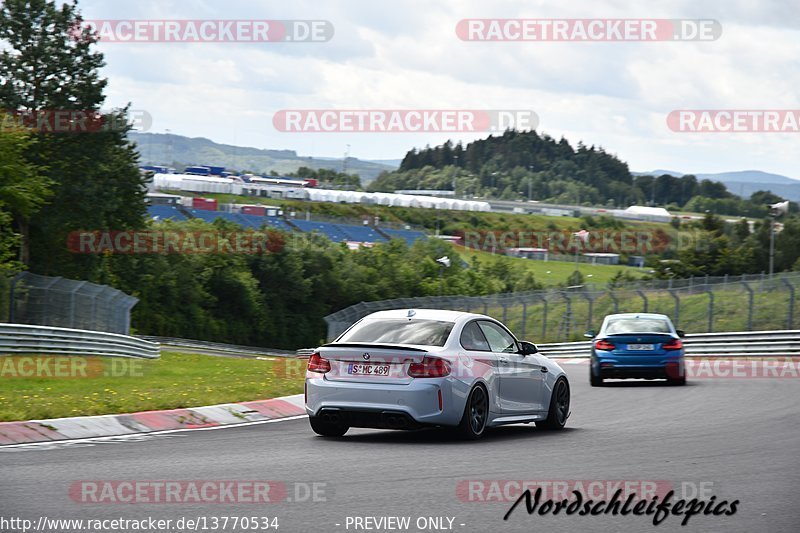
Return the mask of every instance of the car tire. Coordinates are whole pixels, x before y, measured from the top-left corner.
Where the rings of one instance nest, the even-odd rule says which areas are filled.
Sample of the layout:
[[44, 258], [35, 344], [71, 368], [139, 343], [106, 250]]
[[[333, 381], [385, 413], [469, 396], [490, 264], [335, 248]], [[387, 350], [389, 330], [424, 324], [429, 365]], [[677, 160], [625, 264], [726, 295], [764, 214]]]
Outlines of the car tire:
[[349, 427], [343, 424], [337, 424], [326, 421], [318, 417], [309, 416], [309, 420], [312, 430], [319, 435], [326, 437], [342, 437], [349, 429]]
[[464, 439], [471, 440], [476, 440], [482, 437], [485, 431], [489, 413], [489, 404], [488, 393], [484, 386], [478, 385], [471, 390], [467, 399], [463, 415], [458, 427], [458, 432]]
[[555, 383], [551, 396], [547, 419], [540, 422], [536, 422], [537, 429], [552, 430], [562, 430], [566, 424], [569, 415], [570, 399], [570, 390], [568, 380], [562, 376]]
[[590, 369], [590, 385], [593, 387], [600, 387], [604, 385], [604, 379], [600, 376], [595, 376], [590, 363], [589, 371]]
[[667, 379], [667, 383], [668, 385], [677, 386], [685, 386], [686, 384], [686, 377], [684, 376], [685, 377], [675, 378], [669, 378]]

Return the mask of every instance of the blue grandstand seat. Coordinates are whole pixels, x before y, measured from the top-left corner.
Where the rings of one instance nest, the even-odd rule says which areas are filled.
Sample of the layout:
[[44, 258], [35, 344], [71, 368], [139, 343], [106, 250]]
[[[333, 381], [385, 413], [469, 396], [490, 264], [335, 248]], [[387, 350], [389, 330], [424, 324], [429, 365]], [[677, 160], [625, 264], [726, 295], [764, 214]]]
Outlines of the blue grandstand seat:
[[409, 246], [419, 239], [427, 238], [425, 234], [421, 232], [412, 230], [405, 230], [385, 229], [381, 230], [388, 235], [393, 239], [395, 238], [405, 240]]
[[270, 226], [274, 229], [290, 232], [294, 229], [281, 218], [246, 214], [238, 214], [237, 216], [240, 221], [240, 224], [245, 228], [261, 229], [265, 225]]
[[194, 217], [208, 222], [212, 222], [219, 218], [233, 222], [245, 229], [260, 229], [266, 225], [278, 230], [289, 232], [293, 231], [292, 227], [282, 219], [278, 217], [273, 217], [253, 215], [237, 213], [230, 213], [218, 211], [209, 211], [192, 209], [190, 212]]
[[334, 224], [319, 222], [299, 220], [292, 220], [293, 224], [299, 228], [302, 232], [313, 232], [315, 231], [327, 237], [334, 242], [343, 242], [349, 240], [346, 234]]
[[186, 220], [186, 218], [175, 206], [165, 205], [152, 205], [147, 207], [148, 214], [152, 219], [157, 220], [173, 219], [174, 220]]
[[193, 209], [188, 210], [192, 216], [210, 223], [219, 218], [241, 225], [241, 221], [238, 220], [236, 214], [218, 211], [212, 211]]
[[257, 217], [263, 219], [264, 221], [275, 229], [290, 232], [294, 230], [287, 222], [282, 219], [278, 217]]
[[346, 235], [349, 241], [377, 243], [378, 242], [385, 242], [388, 240], [378, 233], [372, 228], [368, 226], [345, 225], [337, 224], [336, 226]]

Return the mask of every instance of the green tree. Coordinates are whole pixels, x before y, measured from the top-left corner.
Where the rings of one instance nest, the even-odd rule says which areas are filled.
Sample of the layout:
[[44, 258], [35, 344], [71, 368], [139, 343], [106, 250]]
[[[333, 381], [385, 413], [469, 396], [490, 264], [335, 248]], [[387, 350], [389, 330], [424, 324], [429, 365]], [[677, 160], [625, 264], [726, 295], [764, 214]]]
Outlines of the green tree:
[[[123, 229], [141, 226], [144, 213], [144, 181], [137, 167], [138, 154], [127, 138], [126, 109], [104, 114], [104, 125], [114, 125], [100, 131], [77, 133], [37, 133], [37, 142], [31, 145], [26, 156], [29, 162], [44, 169], [44, 175], [52, 181], [54, 195], [51, 202], [32, 217], [30, 223], [30, 267], [40, 273], [85, 277], [100, 266], [96, 257], [73, 257], [65, 247], [68, 232], [81, 229]], [[104, 62], [102, 54], [94, 50], [97, 39], [88, 29], [81, 30], [82, 19], [75, 0], [64, 4], [50, 0], [6, 0], [0, 8], [0, 40], [5, 45], [0, 55], [0, 108], [42, 113], [64, 110], [99, 113], [105, 98], [103, 94], [107, 81], [98, 73]]]
[[41, 170], [27, 160], [26, 155], [36, 141], [28, 130], [1, 128], [0, 134], [0, 228], [3, 228], [0, 235], [0, 269], [12, 260], [15, 250], [19, 247], [19, 259], [24, 264], [28, 262], [28, 238], [30, 217], [42, 207], [51, 193], [49, 180], [41, 174]]

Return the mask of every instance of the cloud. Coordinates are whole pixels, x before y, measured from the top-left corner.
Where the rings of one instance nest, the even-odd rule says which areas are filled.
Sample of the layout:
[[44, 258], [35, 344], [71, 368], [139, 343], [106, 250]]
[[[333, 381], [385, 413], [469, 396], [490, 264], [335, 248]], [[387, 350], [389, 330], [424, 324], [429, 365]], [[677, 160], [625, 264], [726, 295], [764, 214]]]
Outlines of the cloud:
[[[313, 156], [339, 156], [350, 143], [353, 155], [363, 158], [400, 158], [409, 149], [456, 138], [466, 141], [486, 135], [406, 134], [280, 134], [270, 127], [274, 111], [289, 108], [410, 108], [533, 109], [539, 114], [542, 129], [550, 135], [602, 146], [630, 162], [632, 168], [678, 168], [700, 172], [752, 167], [799, 177], [795, 163], [800, 134], [676, 134], [666, 128], [666, 115], [675, 108], [800, 108], [796, 89], [800, 84], [800, 37], [794, 0], [715, 0], [701, 3], [691, 0], [641, 2], [620, 0], [562, 2], [505, 0], [491, 2], [468, 0], [370, 2], [365, 0], [312, 1], [226, 0], [140, 0], [136, 2], [81, 1], [85, 18], [234, 19], [314, 19], [331, 21], [335, 28], [333, 40], [323, 43], [249, 44], [102, 44], [108, 64], [103, 73], [110, 78], [109, 103], [148, 110], [154, 116], [156, 130], [210, 138], [222, 142], [314, 152]], [[456, 23], [463, 18], [714, 18], [723, 25], [722, 37], [714, 42], [596, 43], [488, 43], [460, 41], [455, 34]]]

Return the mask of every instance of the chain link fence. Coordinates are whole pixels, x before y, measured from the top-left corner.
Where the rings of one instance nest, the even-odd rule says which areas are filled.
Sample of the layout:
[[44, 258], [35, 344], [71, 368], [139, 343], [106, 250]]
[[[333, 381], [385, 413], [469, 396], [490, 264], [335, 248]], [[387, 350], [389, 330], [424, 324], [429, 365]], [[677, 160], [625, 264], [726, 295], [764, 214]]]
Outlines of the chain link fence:
[[519, 338], [527, 338], [540, 342], [564, 342], [582, 340], [585, 330], [598, 329], [606, 314], [626, 312], [649, 312], [666, 314], [671, 317], [676, 327], [691, 333], [793, 329], [798, 315], [796, 294], [800, 281], [800, 272], [771, 276], [753, 275], [656, 280], [629, 282], [613, 287], [591, 284], [547, 290], [479, 296], [444, 296], [407, 298], [359, 303], [327, 316], [328, 339], [333, 340], [357, 320], [376, 311], [394, 309], [449, 309], [486, 314], [506, 323]]
[[13, 323], [54, 326], [126, 334], [130, 332], [130, 312], [139, 300], [114, 288], [83, 281], [78, 281], [55, 277], [49, 277], [23, 272], [14, 277], [10, 282], [9, 289], [7, 322]]

